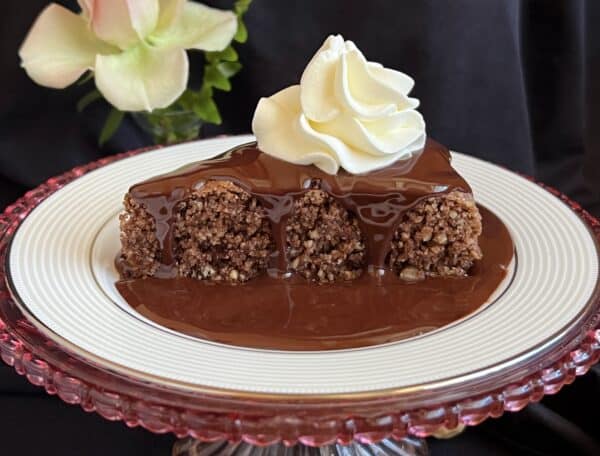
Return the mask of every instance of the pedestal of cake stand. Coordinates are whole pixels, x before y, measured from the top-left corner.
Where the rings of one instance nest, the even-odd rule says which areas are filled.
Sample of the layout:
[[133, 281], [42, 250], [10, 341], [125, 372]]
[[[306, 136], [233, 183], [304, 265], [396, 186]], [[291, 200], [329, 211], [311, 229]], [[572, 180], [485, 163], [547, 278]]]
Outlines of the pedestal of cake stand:
[[254, 456], [363, 456], [371, 455], [410, 456], [425, 456], [429, 454], [426, 440], [412, 437], [408, 437], [401, 440], [386, 439], [376, 444], [363, 444], [354, 442], [348, 445], [333, 444], [317, 448], [298, 444], [289, 448], [280, 443], [264, 447], [254, 446], [244, 442], [232, 443], [225, 441], [206, 443], [200, 442], [190, 438], [178, 441], [173, 448], [172, 456], [231, 456], [235, 455]]
[[[244, 442], [231, 442], [227, 441], [203, 442], [188, 437], [177, 441], [173, 447], [172, 456], [231, 456], [235, 455], [254, 456], [359, 456], [375, 455], [380, 456], [386, 455], [395, 456], [429, 456], [427, 441], [410, 435], [402, 439], [386, 439], [376, 443], [365, 443], [353, 442], [347, 445], [337, 444], [332, 444], [319, 447], [314, 447], [298, 444], [288, 447], [281, 443], [263, 447], [257, 446]], [[439, 439], [448, 439], [461, 434], [467, 427], [463, 424], [459, 424], [453, 429], [442, 429], [431, 435]]]
[[[179, 439], [173, 447], [172, 456], [227, 456], [231, 455], [258, 456], [359, 456], [375, 455], [380, 456], [386, 455], [395, 456], [429, 456], [427, 441], [410, 435], [402, 439], [386, 439], [376, 443], [365, 443], [353, 442], [347, 445], [335, 444], [326, 445], [321, 447], [312, 447], [300, 444], [288, 447], [281, 443], [263, 447], [255, 446], [245, 442], [230, 442], [226, 441], [206, 442], [201, 442], [192, 438]], [[442, 429], [432, 435], [439, 439], [449, 439], [462, 433], [467, 426], [460, 424], [454, 430]]]

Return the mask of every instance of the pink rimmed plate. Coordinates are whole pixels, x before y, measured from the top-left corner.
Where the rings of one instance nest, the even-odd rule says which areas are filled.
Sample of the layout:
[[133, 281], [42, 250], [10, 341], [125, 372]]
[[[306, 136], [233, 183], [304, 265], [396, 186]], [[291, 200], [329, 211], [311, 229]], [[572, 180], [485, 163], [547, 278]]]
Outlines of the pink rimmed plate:
[[[294, 429], [295, 438], [306, 434], [297, 430], [304, 421], [298, 416], [326, 416], [335, 426], [328, 433], [355, 435], [361, 429], [340, 423], [351, 418], [396, 414], [397, 418], [363, 428], [407, 429], [415, 434], [421, 432], [411, 419], [401, 420], [403, 412], [445, 404], [437, 413], [437, 425], [455, 424], [462, 411], [451, 404], [476, 397], [487, 397], [491, 413], [510, 396], [498, 392], [491, 400], [488, 394], [516, 382], [530, 382], [530, 391], [545, 392], [542, 369], [570, 354], [583, 343], [590, 349], [584, 365], [596, 355], [593, 329], [598, 319], [598, 245], [595, 235], [577, 213], [543, 188], [502, 168], [455, 152], [453, 165], [471, 184], [478, 202], [495, 212], [508, 225], [515, 243], [517, 260], [508, 279], [487, 307], [458, 323], [417, 338], [374, 347], [326, 352], [283, 352], [232, 347], [183, 336], [149, 322], [127, 307], [113, 287], [117, 276], [112, 263], [119, 246], [116, 220], [124, 193], [131, 184], [190, 162], [215, 156], [237, 144], [250, 141], [252, 137], [242, 136], [189, 143], [136, 155], [98, 168], [54, 192], [27, 215], [12, 235], [5, 260], [12, 310], [25, 316], [36, 332], [76, 359], [110, 375], [110, 384], [115, 391], [127, 384], [127, 394], [136, 396], [131, 384], [168, 392], [153, 399], [164, 405], [195, 408], [220, 418], [219, 432], [243, 435], [243, 423], [254, 422], [254, 435], [276, 435], [275, 429]], [[182, 415], [176, 415], [183, 429], [193, 429]], [[272, 421], [277, 417], [295, 417], [296, 428], [284, 420]], [[17, 321], [3, 306], [2, 320]], [[263, 428], [249, 418], [264, 417]], [[93, 374], [84, 385], [93, 384]], [[35, 342], [27, 349], [36, 352]], [[66, 366], [51, 366], [63, 371]]]

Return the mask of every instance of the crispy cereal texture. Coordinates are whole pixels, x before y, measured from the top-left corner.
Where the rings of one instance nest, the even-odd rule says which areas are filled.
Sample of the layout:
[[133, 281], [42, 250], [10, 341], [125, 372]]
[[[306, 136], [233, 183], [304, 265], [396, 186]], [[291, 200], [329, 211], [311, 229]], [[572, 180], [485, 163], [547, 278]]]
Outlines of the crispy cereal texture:
[[389, 265], [399, 272], [401, 278], [412, 280], [430, 276], [465, 276], [475, 260], [481, 259], [482, 254], [478, 244], [478, 238], [482, 231], [481, 217], [472, 195], [455, 191], [443, 196], [429, 198], [419, 203], [404, 214], [400, 225], [393, 238], [391, 252], [389, 256]]
[[[200, 190], [191, 190], [177, 207], [173, 231], [177, 269], [180, 276], [217, 281], [244, 282], [267, 270], [271, 254], [275, 249], [269, 221], [257, 200], [236, 185], [228, 182], [208, 182]], [[481, 231], [481, 218], [472, 196], [461, 192], [453, 192], [446, 195], [428, 198], [405, 213], [393, 240], [387, 264], [402, 278], [408, 280], [422, 279], [426, 276], [464, 276], [481, 254], [477, 241]], [[294, 211], [286, 224], [287, 256], [290, 270], [310, 280], [324, 282], [354, 279], [364, 272], [365, 246], [356, 218], [322, 190], [312, 188], [294, 202]], [[155, 222], [146, 211], [127, 195], [124, 202], [125, 210], [120, 216], [123, 272], [128, 277], [153, 276], [160, 262], [160, 247], [155, 235]]]
[[307, 192], [295, 201], [293, 214], [289, 219], [286, 229], [288, 251], [287, 252], [290, 269], [308, 279], [323, 282], [330, 282], [338, 280], [350, 280], [359, 276], [362, 272], [365, 253], [365, 248], [357, 221], [351, 214], [325, 192], [321, 190], [314, 189]]

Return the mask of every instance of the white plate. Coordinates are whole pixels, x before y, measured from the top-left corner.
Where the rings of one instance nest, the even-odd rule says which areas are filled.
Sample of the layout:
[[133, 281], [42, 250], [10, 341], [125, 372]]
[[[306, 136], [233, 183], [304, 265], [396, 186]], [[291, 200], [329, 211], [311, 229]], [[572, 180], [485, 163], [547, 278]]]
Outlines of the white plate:
[[132, 184], [190, 162], [210, 158], [234, 146], [254, 139], [250, 135], [207, 140], [165, 148], [124, 159], [89, 173], [50, 196], [26, 218], [14, 236], [8, 258], [8, 271], [15, 300], [27, 316], [49, 337], [60, 342], [77, 355], [124, 374], [184, 388], [215, 388], [241, 392], [312, 395], [353, 394], [482, 377], [517, 364], [552, 346], [578, 320], [589, 304], [598, 282], [598, 248], [586, 225], [562, 202], [534, 184], [502, 168], [459, 153], [453, 153], [453, 164], [472, 186], [477, 201], [495, 212], [510, 228], [519, 261], [508, 287], [490, 306], [459, 323], [428, 335], [381, 346], [326, 352], [286, 352], [233, 347], [184, 336], [151, 323], [128, 308], [114, 289], [115, 272], [113, 262], [119, 246], [117, 217], [125, 193]]

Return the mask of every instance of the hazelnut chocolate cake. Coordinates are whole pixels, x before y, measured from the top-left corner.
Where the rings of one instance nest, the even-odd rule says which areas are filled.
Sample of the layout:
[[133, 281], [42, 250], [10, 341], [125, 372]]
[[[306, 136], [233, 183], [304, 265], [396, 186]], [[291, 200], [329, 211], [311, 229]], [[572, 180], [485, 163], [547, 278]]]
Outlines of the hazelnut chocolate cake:
[[363, 175], [352, 175], [342, 171], [333, 177], [315, 167], [290, 164], [262, 152], [253, 144], [243, 146], [227, 153], [224, 157], [191, 165], [177, 171], [133, 186], [125, 198], [125, 211], [121, 216], [122, 268], [126, 277], [177, 276], [216, 281], [243, 282], [264, 273], [295, 274], [319, 282], [351, 280], [368, 271], [392, 270], [403, 279], [412, 280], [430, 276], [463, 276], [481, 255], [477, 240], [481, 232], [481, 218], [468, 185], [451, 167], [449, 151], [429, 139], [424, 149], [411, 158]]
[[401, 280], [417, 280], [432, 276], [465, 276], [482, 254], [477, 240], [482, 231], [481, 218], [468, 183], [451, 167], [451, 155], [445, 147], [426, 137], [424, 120], [416, 109], [419, 101], [408, 96], [414, 82], [406, 75], [366, 60], [353, 43], [331, 35], [307, 66], [299, 83], [259, 101], [252, 124], [257, 143], [242, 145], [218, 158], [193, 164], [133, 186], [125, 198], [125, 210], [121, 217], [121, 270], [124, 278], [161, 277], [187, 277], [200, 280], [241, 283], [266, 274], [279, 277], [297, 276], [318, 283], [352, 281], [365, 274], [376, 276], [391, 272]]

